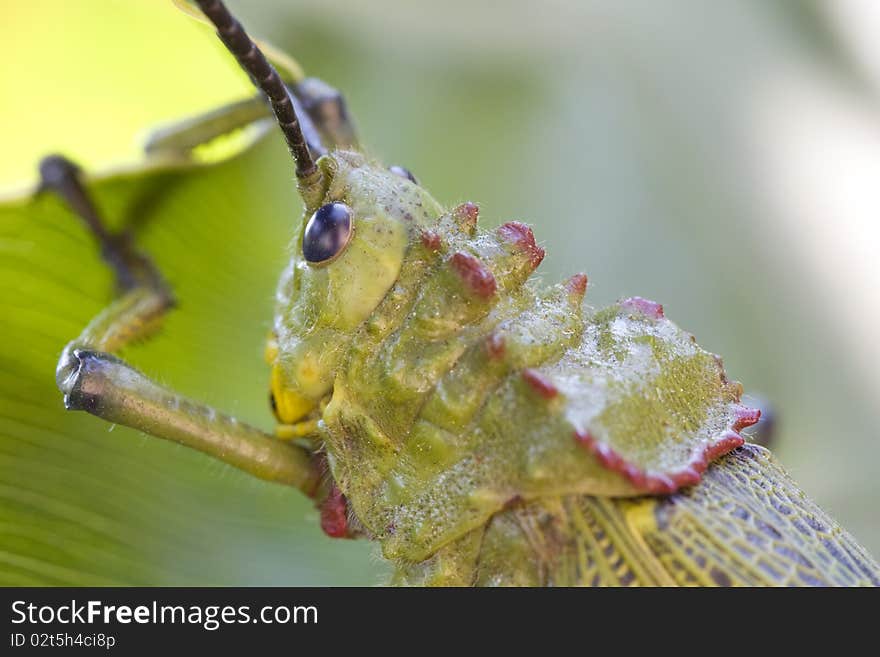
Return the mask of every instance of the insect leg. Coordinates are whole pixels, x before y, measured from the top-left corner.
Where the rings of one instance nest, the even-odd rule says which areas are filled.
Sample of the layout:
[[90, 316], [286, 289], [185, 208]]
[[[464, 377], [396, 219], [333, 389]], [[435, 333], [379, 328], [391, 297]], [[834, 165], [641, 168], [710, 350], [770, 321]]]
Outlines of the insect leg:
[[229, 104], [203, 114], [197, 115], [156, 129], [148, 135], [143, 147], [147, 154], [167, 154], [186, 157], [197, 147], [219, 137], [243, 128], [257, 121], [270, 118], [271, 114], [262, 96], [258, 95], [244, 100]]
[[318, 78], [310, 77], [302, 80], [291, 87], [294, 95], [319, 133], [326, 148], [357, 148], [358, 144], [355, 127], [348, 111], [345, 99], [341, 92]]
[[318, 473], [307, 451], [297, 446], [284, 443], [215, 410], [187, 399], [155, 383], [111, 353], [135, 340], [148, 335], [174, 303], [170, 291], [152, 262], [132, 247], [127, 235], [108, 232], [78, 175], [78, 168], [62, 156], [50, 156], [41, 162], [42, 189], [56, 191], [84, 222], [99, 243], [104, 260], [114, 269], [121, 295], [90, 322], [79, 336], [64, 348], [56, 370], [56, 383], [63, 393], [66, 409], [86, 411], [110, 422], [126, 425], [204, 452], [263, 479], [288, 484], [312, 494], [317, 483]]
[[149, 288], [154, 292], [156, 309], [159, 313], [174, 304], [170, 291], [150, 259], [133, 248], [128, 234], [124, 232], [113, 234], [106, 227], [79, 177], [79, 167], [62, 155], [50, 155], [41, 161], [39, 167], [41, 180], [39, 192], [51, 191], [58, 195], [85, 224], [98, 243], [102, 257], [115, 273], [119, 291], [126, 292], [140, 287]]
[[[156, 129], [148, 135], [144, 145], [145, 152], [151, 155], [167, 155], [187, 158], [195, 148], [216, 138], [246, 127], [258, 121], [271, 118], [271, 113], [264, 96], [260, 94]], [[300, 118], [301, 126], [310, 150], [319, 157], [332, 148], [350, 148], [358, 146], [353, 123], [349, 115], [344, 98], [339, 91], [317, 78], [306, 78], [297, 83], [288, 85], [295, 110]]]
[[311, 495], [319, 483], [319, 473], [307, 451], [295, 445], [277, 440], [254, 428], [204, 405], [192, 401], [157, 384], [112, 354], [69, 346], [63, 354], [57, 373], [59, 387], [64, 393], [65, 406], [70, 410], [84, 410], [107, 421], [132, 427], [158, 437], [176, 442], [210, 455], [262, 479], [293, 486]]

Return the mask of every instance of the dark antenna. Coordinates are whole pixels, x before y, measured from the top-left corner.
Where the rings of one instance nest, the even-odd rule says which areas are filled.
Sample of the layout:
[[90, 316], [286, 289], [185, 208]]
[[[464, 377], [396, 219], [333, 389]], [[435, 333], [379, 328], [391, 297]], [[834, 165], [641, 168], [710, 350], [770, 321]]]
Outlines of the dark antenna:
[[296, 176], [302, 180], [315, 172], [316, 166], [306, 142], [295, 110], [288, 91], [276, 70], [267, 60], [264, 55], [238, 22], [220, 0], [195, 0], [201, 10], [216, 28], [218, 37], [250, 76], [252, 81], [268, 98], [277, 121], [283, 133], [289, 149], [296, 163]]

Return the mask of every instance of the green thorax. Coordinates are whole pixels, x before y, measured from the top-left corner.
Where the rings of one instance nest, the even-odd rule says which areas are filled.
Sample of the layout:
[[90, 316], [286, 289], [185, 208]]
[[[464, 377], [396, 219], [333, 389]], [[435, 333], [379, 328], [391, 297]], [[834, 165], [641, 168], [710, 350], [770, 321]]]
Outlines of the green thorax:
[[328, 398], [321, 427], [331, 473], [357, 519], [391, 559], [423, 560], [517, 501], [575, 493], [615, 497], [667, 492], [697, 481], [708, 460], [743, 442], [734, 429], [746, 425], [737, 384], [728, 382], [716, 358], [695, 345], [691, 336], [667, 320], [657, 305], [634, 298], [597, 313], [582, 305], [587, 280], [581, 274], [543, 290], [529, 277], [544, 256], [528, 227], [513, 221], [489, 232], [476, 227], [477, 207], [466, 203], [446, 213], [423, 189], [357, 154], [336, 152], [320, 161], [328, 184], [322, 202], [343, 201], [354, 210], [354, 237], [343, 255], [323, 268], [302, 262], [297, 239], [292, 260], [279, 289], [277, 365], [285, 390], [314, 402]]

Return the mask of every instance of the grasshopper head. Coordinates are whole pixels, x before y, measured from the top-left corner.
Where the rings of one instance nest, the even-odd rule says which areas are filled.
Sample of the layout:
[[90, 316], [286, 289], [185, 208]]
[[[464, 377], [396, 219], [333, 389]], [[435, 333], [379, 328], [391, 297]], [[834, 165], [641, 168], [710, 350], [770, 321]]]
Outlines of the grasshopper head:
[[280, 283], [275, 328], [278, 349], [273, 376], [273, 393], [280, 418], [285, 423], [294, 422], [310, 412], [330, 390], [336, 370], [357, 329], [373, 312], [396, 282], [407, 253], [413, 243], [420, 239], [424, 227], [435, 224], [443, 209], [399, 167], [386, 168], [356, 152], [336, 150], [320, 158], [317, 164], [322, 178], [322, 191], [311, 200], [306, 196], [307, 210], [294, 242], [292, 260]]
[[[274, 342], [266, 353], [272, 365], [272, 395], [280, 422], [293, 423], [310, 414], [331, 388], [335, 372], [357, 329], [372, 313], [396, 282], [411, 242], [421, 236], [421, 228], [435, 221], [442, 211], [436, 202], [416, 184], [410, 173], [398, 167], [387, 169], [357, 152], [343, 150], [354, 143], [343, 105], [330, 102], [331, 113], [321, 110], [321, 99], [326, 99], [328, 86], [301, 78], [301, 71], [286, 83], [271, 62], [262, 51], [220, 0], [195, 0], [207, 19], [218, 29], [216, 33], [269, 102], [295, 164], [297, 184], [306, 206], [305, 218], [294, 241], [292, 260], [281, 280], [278, 292]], [[287, 63], [288, 72], [298, 68]]]

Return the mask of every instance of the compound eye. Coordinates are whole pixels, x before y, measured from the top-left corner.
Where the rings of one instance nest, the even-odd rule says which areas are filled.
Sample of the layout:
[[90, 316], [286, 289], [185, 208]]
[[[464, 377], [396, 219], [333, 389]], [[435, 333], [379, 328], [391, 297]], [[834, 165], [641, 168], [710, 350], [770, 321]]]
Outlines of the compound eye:
[[419, 184], [417, 180], [413, 174], [407, 169], [398, 165], [394, 165], [389, 167], [389, 171], [400, 177], [408, 180], [417, 185]]
[[352, 232], [352, 219], [353, 213], [350, 207], [340, 202], [332, 202], [321, 207], [310, 218], [305, 229], [302, 246], [303, 255], [308, 263], [314, 265], [320, 265], [329, 263], [341, 254], [351, 239]]

